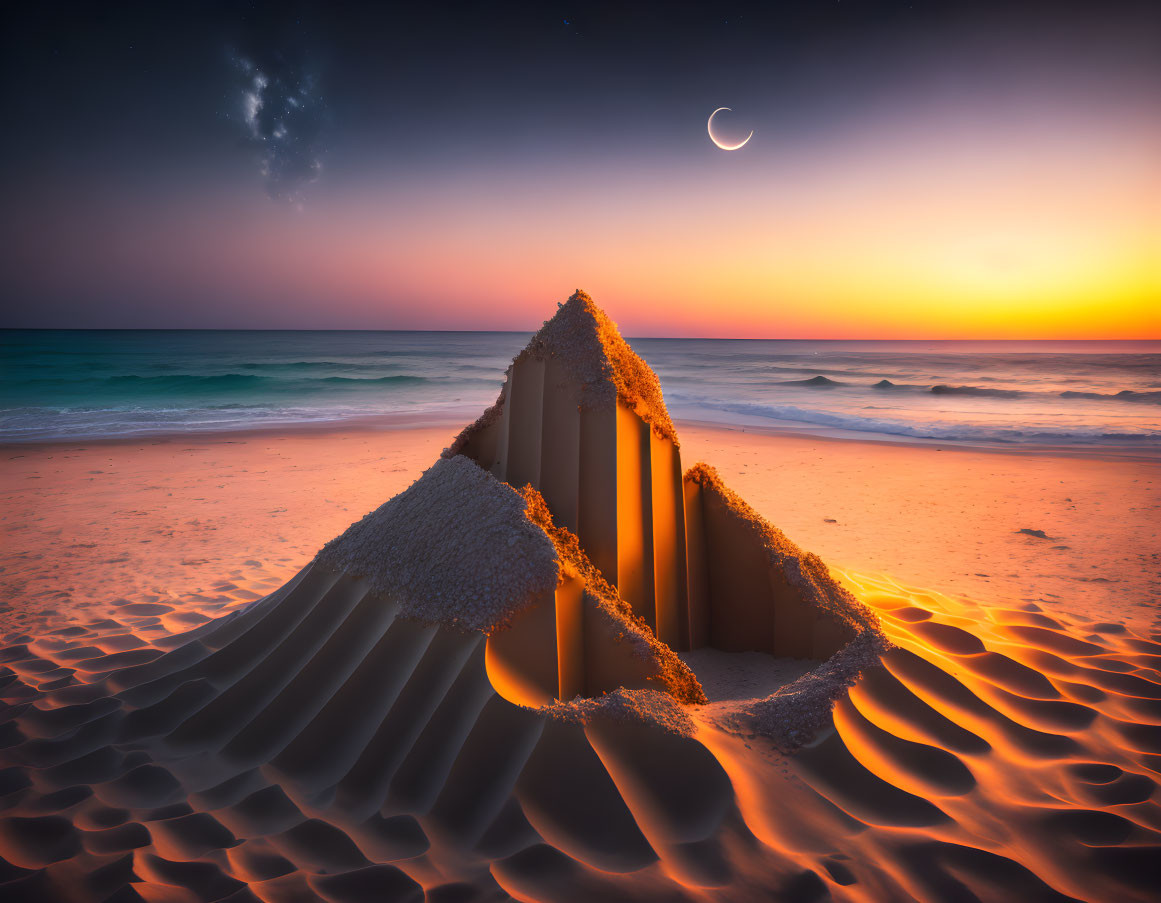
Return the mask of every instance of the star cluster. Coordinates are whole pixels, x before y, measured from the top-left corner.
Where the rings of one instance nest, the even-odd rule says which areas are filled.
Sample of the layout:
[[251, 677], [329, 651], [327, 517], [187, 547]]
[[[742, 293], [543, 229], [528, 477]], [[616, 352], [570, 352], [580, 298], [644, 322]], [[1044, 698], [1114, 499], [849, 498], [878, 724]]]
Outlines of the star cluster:
[[323, 101], [313, 76], [302, 68], [279, 59], [264, 65], [247, 56], [236, 56], [235, 63], [242, 75], [240, 94], [241, 117], [246, 142], [257, 150], [259, 166], [268, 193], [273, 199], [301, 204], [306, 186], [317, 180], [322, 168], [320, 138]]

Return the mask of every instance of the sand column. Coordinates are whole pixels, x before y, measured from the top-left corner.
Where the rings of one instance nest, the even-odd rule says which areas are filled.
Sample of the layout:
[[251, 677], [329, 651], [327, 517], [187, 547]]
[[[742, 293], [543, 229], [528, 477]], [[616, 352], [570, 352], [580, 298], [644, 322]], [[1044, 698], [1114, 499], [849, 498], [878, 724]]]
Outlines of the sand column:
[[617, 468], [616, 481], [617, 552], [617, 586], [621, 595], [656, 633], [656, 608], [654, 594], [653, 551], [652, 487], [649, 426], [631, 409], [618, 401], [616, 415], [616, 431]]
[[670, 439], [658, 435], [636, 412], [619, 400], [614, 413], [603, 410], [582, 411], [580, 515], [577, 534], [585, 553], [663, 642], [676, 649], [689, 648], [685, 523], [679, 450]]
[[655, 630], [658, 639], [677, 650], [690, 649], [689, 611], [686, 566], [686, 528], [682, 487], [680, 453], [673, 442], [649, 430], [649, 439], [651, 470], [651, 489], [654, 593], [656, 617]]
[[500, 416], [470, 438], [461, 451], [516, 489], [529, 484], [541, 491], [556, 524], [573, 531], [590, 560], [663, 642], [678, 650], [697, 645], [690, 627], [685, 506], [679, 449], [671, 439], [659, 433], [622, 399], [587, 404], [583, 387], [555, 355], [540, 359], [527, 355], [513, 363], [503, 390]]
[[703, 510], [703, 492], [701, 484], [695, 480], [687, 480], [682, 483], [685, 519], [686, 582], [687, 590], [687, 615], [686, 619], [689, 642], [687, 648], [695, 649], [710, 645], [710, 611], [705, 522]]

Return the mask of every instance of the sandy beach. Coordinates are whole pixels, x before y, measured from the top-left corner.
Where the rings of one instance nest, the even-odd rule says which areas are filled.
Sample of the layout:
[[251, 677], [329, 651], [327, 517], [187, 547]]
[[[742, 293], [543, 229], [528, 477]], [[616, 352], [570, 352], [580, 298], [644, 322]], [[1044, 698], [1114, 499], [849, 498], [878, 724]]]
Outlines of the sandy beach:
[[1154, 799], [1161, 762], [1161, 636], [1156, 627], [1157, 460], [1024, 447], [1017, 453], [812, 437], [672, 422], [657, 378], [586, 295], [576, 293], [514, 359], [497, 401], [467, 426], [265, 432], [3, 447], [0, 682], [0, 881], [7, 899], [219, 901], [627, 901], [872, 900], [1150, 900], [1161, 824]]
[[[324, 542], [414, 481], [452, 439], [456, 426], [411, 429], [275, 432], [66, 444], [11, 445], [0, 448], [3, 549], [0, 593], [9, 607], [0, 617], [8, 630], [90, 616], [126, 602], [187, 605], [192, 597], [209, 613], [264, 595], [302, 567]], [[1157, 628], [1161, 579], [1161, 461], [1024, 449], [1015, 453], [826, 439], [680, 423], [683, 458], [707, 461], [763, 515], [835, 567], [998, 604], [1037, 602], [1047, 609], [1123, 620], [1145, 630]]]

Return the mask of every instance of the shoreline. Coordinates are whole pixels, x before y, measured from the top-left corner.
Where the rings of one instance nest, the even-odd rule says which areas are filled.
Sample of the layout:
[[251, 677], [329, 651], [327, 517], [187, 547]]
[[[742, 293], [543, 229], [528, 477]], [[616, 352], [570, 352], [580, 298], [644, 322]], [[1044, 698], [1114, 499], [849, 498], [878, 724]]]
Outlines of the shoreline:
[[[394, 428], [278, 430], [0, 446], [0, 599], [11, 608], [0, 615], [4, 624], [95, 612], [117, 600], [206, 592], [230, 606], [259, 597], [287, 579], [329, 539], [409, 485], [434, 462], [465, 424], [459, 419], [437, 426], [416, 422]], [[703, 460], [717, 469], [726, 483], [793, 541], [843, 571], [889, 577], [912, 587], [971, 597], [987, 604], [1037, 604], [1044, 608], [1120, 617], [1149, 627], [1161, 605], [1161, 461], [1052, 449], [990, 450], [856, 440], [679, 421], [683, 467]]]
[[964, 440], [945, 440], [922, 438], [906, 438], [884, 433], [863, 433], [836, 429], [826, 432], [794, 429], [777, 426], [728, 424], [716, 421], [676, 418], [674, 423], [684, 427], [823, 441], [925, 449], [1032, 456], [1092, 458], [1104, 460], [1132, 460], [1161, 462], [1161, 448], [1137, 445], [1083, 445], [1003, 444], [977, 444]]
[[[155, 433], [145, 432], [128, 435], [24, 440], [0, 439], [0, 457], [14, 450], [45, 450], [95, 446], [127, 446], [190, 443], [227, 444], [238, 441], [283, 436], [316, 436], [358, 434], [386, 434], [408, 430], [448, 429], [453, 437], [475, 418], [461, 414], [436, 415], [399, 413], [346, 419], [224, 429]], [[966, 440], [945, 440], [829, 428], [807, 429], [771, 424], [745, 424], [690, 418], [674, 417], [674, 423], [679, 427], [817, 441], [1005, 455], [1080, 458], [1114, 461], [1161, 462], [1161, 449], [1137, 444], [1079, 444], [1069, 445], [976, 443]]]
[[418, 429], [459, 428], [473, 421], [478, 414], [478, 407], [465, 407], [464, 413], [455, 412], [440, 416], [402, 412], [332, 420], [303, 421], [232, 428], [160, 432], [144, 431], [113, 436], [104, 436], [40, 439], [0, 439], [0, 452], [15, 448], [49, 448], [80, 445], [153, 445], [187, 441], [226, 441], [284, 435], [339, 435], [351, 433], [386, 433]]

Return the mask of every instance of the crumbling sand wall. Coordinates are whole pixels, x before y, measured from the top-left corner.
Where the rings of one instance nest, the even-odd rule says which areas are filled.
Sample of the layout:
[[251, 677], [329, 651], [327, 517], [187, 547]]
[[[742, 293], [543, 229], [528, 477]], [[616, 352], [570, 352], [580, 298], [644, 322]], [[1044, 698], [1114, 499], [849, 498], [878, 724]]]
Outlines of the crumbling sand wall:
[[781, 532], [762, 519], [743, 499], [724, 485], [714, 469], [698, 463], [684, 477], [686, 518], [691, 537], [701, 541], [690, 546], [690, 630], [697, 643], [728, 651], [763, 651], [782, 657], [826, 659], [844, 647], [862, 631], [875, 628], [874, 617], [833, 579], [822, 560], [800, 549]]

